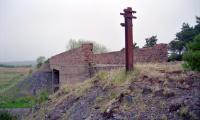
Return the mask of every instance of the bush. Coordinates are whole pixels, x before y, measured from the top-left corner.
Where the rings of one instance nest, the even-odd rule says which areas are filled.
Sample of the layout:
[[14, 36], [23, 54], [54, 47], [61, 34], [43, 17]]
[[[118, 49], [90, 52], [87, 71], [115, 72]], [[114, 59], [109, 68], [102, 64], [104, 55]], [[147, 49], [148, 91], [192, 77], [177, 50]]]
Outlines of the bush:
[[186, 51], [183, 55], [183, 60], [185, 61], [185, 65], [183, 65], [193, 70], [200, 71], [200, 34], [196, 36], [193, 42], [190, 42], [187, 46], [188, 51]]

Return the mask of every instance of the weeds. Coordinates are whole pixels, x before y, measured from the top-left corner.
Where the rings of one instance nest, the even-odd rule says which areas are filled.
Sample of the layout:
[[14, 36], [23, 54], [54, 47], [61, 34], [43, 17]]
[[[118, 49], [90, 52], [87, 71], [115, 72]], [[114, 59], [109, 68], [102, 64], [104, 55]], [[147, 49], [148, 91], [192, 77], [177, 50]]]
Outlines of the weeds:
[[98, 73], [97, 74], [95, 77], [96, 80], [102, 84], [103, 88], [109, 87], [112, 86], [123, 86], [128, 83], [135, 79], [136, 77], [139, 73], [138, 69], [133, 70], [135, 71], [127, 72], [123, 69], [115, 69], [117, 70], [107, 71], [101, 71]]
[[84, 81], [83, 83], [78, 84], [73, 88], [77, 88], [74, 90], [74, 92], [77, 96], [81, 96], [85, 93], [89, 91], [88, 90], [92, 87], [92, 81], [90, 80], [86, 80], [88, 81]]

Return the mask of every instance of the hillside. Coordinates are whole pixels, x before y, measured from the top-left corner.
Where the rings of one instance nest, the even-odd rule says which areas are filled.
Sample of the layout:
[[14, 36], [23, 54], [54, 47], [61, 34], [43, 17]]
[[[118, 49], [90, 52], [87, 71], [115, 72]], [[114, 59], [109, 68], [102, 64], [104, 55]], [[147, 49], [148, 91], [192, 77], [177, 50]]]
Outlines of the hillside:
[[196, 120], [200, 119], [200, 73], [191, 71], [184, 71], [182, 68], [180, 63], [168, 63], [164, 64], [136, 64], [133, 72], [129, 73], [125, 73], [124, 69], [113, 70], [108, 72], [103, 71], [98, 73], [97, 75], [81, 84], [74, 86], [64, 86], [57, 92], [49, 97], [48, 101], [40, 106], [35, 108], [33, 112], [23, 119], [30, 120], [38, 120], [42, 119], [53, 120], [63, 119], [68, 120], [131, 120], [138, 119], [142, 120], [157, 119], [167, 120], [168, 119], [173, 120], [177, 120], [181, 119], [186, 120]]

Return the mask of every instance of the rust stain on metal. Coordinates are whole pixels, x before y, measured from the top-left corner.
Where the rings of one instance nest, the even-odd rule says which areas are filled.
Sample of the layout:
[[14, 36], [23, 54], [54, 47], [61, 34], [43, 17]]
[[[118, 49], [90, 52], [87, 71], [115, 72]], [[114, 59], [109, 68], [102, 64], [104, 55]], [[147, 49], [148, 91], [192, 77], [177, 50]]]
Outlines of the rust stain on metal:
[[132, 25], [133, 27], [132, 20], [132, 19], [136, 19], [136, 17], [132, 15], [137, 12], [135, 11], [133, 11], [131, 7], [126, 8], [128, 9], [124, 9], [124, 13], [120, 13], [120, 15], [123, 15], [125, 19], [125, 23], [121, 23], [121, 26], [125, 27], [125, 55], [126, 67], [126, 71], [130, 71], [133, 70], [133, 32]]

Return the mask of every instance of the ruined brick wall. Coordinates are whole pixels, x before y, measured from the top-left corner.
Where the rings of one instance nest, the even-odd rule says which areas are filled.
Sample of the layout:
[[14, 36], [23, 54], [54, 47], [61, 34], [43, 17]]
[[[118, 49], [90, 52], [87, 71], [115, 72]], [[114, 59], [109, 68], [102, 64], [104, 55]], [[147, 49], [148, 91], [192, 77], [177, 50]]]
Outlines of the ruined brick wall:
[[[93, 54], [92, 50], [93, 46], [92, 44], [84, 44], [79, 48], [73, 49], [62, 53], [52, 57], [49, 61], [51, 70], [58, 70], [59, 74], [60, 84], [73, 84], [79, 82], [81, 82], [89, 78], [95, 73], [100, 70], [107, 70], [124, 66], [125, 62], [125, 50], [123, 49], [120, 51], [106, 53], [98, 54]], [[167, 60], [167, 45], [165, 44], [159, 44], [153, 47], [149, 48], [134, 49], [134, 61], [137, 62], [166, 62]], [[106, 66], [104, 65], [107, 64]]]
[[83, 81], [84, 80], [90, 77], [90, 73], [89, 69], [90, 67], [89, 63], [92, 62], [93, 58], [92, 48], [92, 44], [83, 44], [82, 47], [74, 49], [68, 51], [57, 55], [52, 57], [49, 62], [50, 62], [50, 66], [52, 70], [54, 69], [59, 71], [60, 83], [61, 84], [72, 84]]
[[124, 48], [123, 50], [114, 52], [104, 53], [99, 54], [95, 54], [94, 59], [94, 63], [99, 64], [124, 64], [125, 62], [125, 56], [124, 52], [125, 54]]
[[[167, 44], [158, 44], [153, 47], [146, 48], [134, 49], [134, 62], [167, 62], [167, 54], [168, 56], [167, 49]], [[95, 54], [94, 58], [94, 62], [97, 64], [125, 64], [125, 50], [123, 49], [120, 51], [112, 52], [99, 54]]]
[[167, 62], [168, 58], [168, 51], [167, 44], [158, 44], [153, 47], [145, 48], [138, 49], [135, 49], [134, 54], [134, 58], [135, 62], [155, 62], [153, 63], [158, 62]]

